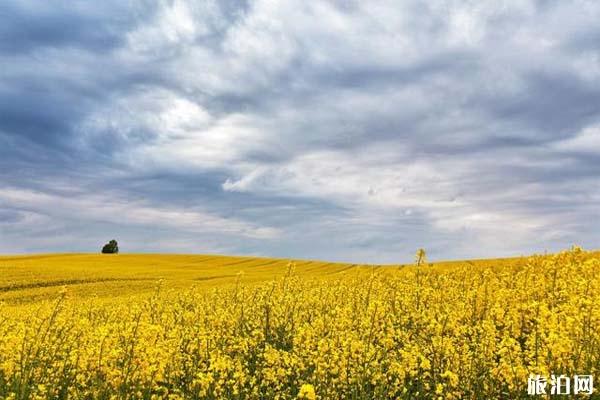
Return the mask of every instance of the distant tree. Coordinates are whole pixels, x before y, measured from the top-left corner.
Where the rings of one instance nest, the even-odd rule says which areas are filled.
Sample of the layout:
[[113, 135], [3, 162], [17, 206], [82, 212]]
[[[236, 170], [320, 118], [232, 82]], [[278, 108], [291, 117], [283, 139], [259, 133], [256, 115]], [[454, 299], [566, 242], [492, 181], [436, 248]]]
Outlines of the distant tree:
[[118, 244], [116, 240], [112, 240], [105, 244], [102, 249], [102, 253], [107, 254], [117, 254], [119, 251]]

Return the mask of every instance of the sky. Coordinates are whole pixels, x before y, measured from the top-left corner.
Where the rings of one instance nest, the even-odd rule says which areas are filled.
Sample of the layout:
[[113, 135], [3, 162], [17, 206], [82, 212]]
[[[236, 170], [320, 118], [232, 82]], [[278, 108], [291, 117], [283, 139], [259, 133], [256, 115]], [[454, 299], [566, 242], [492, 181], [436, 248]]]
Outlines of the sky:
[[494, 257], [557, 251], [577, 244], [587, 248], [600, 248], [600, 2], [592, 1], [329, 1], [135, 0], [73, 1], [3, 0], [0, 4], [0, 253], [98, 252], [109, 239], [117, 239], [122, 252], [238, 254], [376, 263], [411, 262], [417, 248], [425, 247], [430, 259]]

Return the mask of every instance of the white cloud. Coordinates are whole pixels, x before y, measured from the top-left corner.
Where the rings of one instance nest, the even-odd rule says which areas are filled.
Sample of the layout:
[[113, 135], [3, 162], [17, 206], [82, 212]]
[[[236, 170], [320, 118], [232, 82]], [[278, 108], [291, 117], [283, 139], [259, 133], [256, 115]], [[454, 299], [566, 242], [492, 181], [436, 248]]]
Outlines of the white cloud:
[[136, 29], [127, 34], [128, 43], [132, 51], [137, 52], [158, 54], [162, 52], [172, 50], [184, 45], [193, 44], [194, 39], [200, 36], [209, 34], [214, 23], [220, 20], [221, 16], [215, 2], [210, 0], [194, 3], [181, 0], [160, 1], [158, 10], [151, 21], [146, 22]]
[[600, 155], [600, 124], [596, 124], [591, 126], [586, 127], [575, 136], [571, 138], [553, 143], [552, 148], [561, 151], [577, 152], [595, 154]]
[[22, 210], [36, 218], [48, 218], [59, 221], [76, 221], [91, 223], [104, 221], [116, 224], [144, 226], [148, 229], [169, 227], [184, 231], [195, 233], [218, 233], [244, 237], [266, 239], [275, 238], [279, 233], [277, 229], [258, 225], [230, 218], [225, 218], [197, 209], [191, 209], [171, 208], [166, 206], [158, 207], [147, 204], [143, 201], [136, 201], [107, 195], [93, 194], [75, 194], [61, 195], [14, 188], [2, 188], [0, 192], [0, 205], [13, 209]]
[[[72, 196], [52, 195], [41, 189], [13, 189], [0, 192], [10, 207], [25, 206], [28, 218], [43, 215], [53, 221], [69, 217], [64, 207], [89, 224], [101, 224], [107, 214], [124, 215], [122, 223], [137, 227], [162, 226], [172, 230], [265, 240], [256, 249], [237, 241], [240, 251], [284, 254], [295, 249], [313, 249], [321, 240], [306, 233], [321, 231], [334, 242], [322, 254], [357, 254], [364, 258], [385, 253], [393, 241], [403, 239], [406, 246], [430, 241], [445, 255], [459, 256], [484, 247], [503, 253], [570, 240], [592, 231], [589, 208], [594, 166], [579, 152], [596, 155], [600, 142], [597, 120], [598, 54], [594, 44], [600, 7], [592, 2], [505, 1], [486, 4], [477, 1], [285, 2], [258, 0], [243, 6], [227, 2], [175, 0], [132, 4], [133, 24], [124, 28], [119, 44], [110, 49], [50, 46], [25, 55], [0, 55], [7, 67], [0, 88], [18, 100], [9, 90], [13, 82], [31, 82], [31, 75], [44, 78], [35, 84], [22, 84], [24, 93], [42, 98], [47, 93], [67, 93], [64, 110], [85, 103], [81, 116], [64, 125], [56, 137], [77, 143], [76, 151], [102, 159], [86, 161], [86, 172], [61, 171], [69, 177], [56, 180], [56, 192], [64, 192], [64, 181], [83, 188]], [[121, 189], [116, 199], [90, 193], [98, 164], [107, 181], [111, 173]], [[22, 119], [26, 104], [17, 104], [12, 121]], [[294, 243], [284, 243], [300, 226], [304, 230]], [[191, 238], [182, 236], [173, 247], [184, 248]], [[54, 115], [51, 100], [39, 109]], [[212, 212], [188, 205], [210, 203]], [[138, 187], [150, 198], [141, 202]], [[39, 186], [45, 175], [30, 180]], [[44, 68], [30, 61], [44, 59]], [[39, 125], [48, 126], [45, 113]], [[573, 208], [575, 216], [563, 212]]]

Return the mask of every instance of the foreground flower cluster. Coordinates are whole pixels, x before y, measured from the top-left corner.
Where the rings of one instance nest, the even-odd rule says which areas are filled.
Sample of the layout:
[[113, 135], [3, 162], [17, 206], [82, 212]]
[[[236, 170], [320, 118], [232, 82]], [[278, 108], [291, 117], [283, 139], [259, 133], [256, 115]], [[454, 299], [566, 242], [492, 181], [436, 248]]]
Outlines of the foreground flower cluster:
[[269, 284], [245, 285], [242, 277], [234, 287], [174, 292], [158, 289], [152, 296], [107, 302], [73, 299], [65, 292], [54, 302], [0, 310], [0, 398], [13, 399], [299, 399], [396, 399], [525, 398], [529, 374], [597, 374], [600, 369], [600, 257], [577, 248], [551, 257], [533, 257], [511, 266], [412, 267], [396, 268], [353, 268], [334, 280], [300, 278], [292, 272]]

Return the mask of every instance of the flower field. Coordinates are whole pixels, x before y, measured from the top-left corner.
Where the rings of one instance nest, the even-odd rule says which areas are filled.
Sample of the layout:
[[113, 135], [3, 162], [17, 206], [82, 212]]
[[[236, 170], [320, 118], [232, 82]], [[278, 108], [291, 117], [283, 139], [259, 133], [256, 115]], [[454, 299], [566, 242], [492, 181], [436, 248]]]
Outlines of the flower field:
[[364, 266], [349, 264], [208, 256], [77, 255], [0, 258], [0, 399], [464, 399], [526, 398], [529, 374], [597, 374], [600, 369], [600, 255], [574, 248], [561, 254], [514, 259], [399, 266]]

